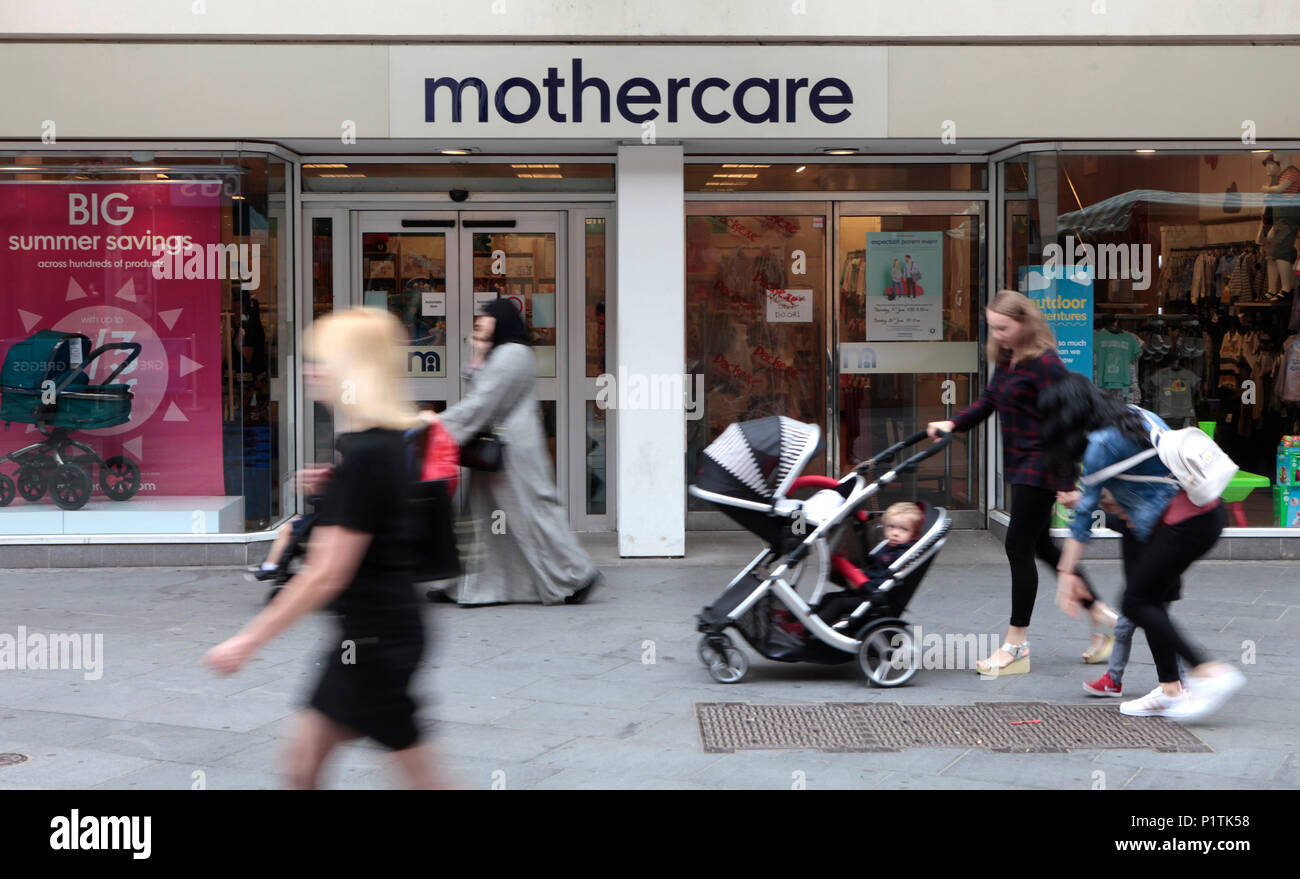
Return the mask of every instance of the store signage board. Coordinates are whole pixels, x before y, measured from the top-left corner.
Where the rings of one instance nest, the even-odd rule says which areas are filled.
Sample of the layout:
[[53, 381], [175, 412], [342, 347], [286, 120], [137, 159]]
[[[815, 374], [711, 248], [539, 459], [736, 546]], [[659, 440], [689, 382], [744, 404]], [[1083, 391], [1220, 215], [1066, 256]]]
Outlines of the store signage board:
[[1019, 290], [1038, 305], [1058, 341], [1058, 353], [1066, 368], [1093, 379], [1093, 345], [1094, 281], [1091, 268], [1084, 266], [1050, 268], [1034, 266], [1019, 268]]
[[753, 47], [700, 46], [396, 46], [389, 48], [389, 129], [393, 137], [611, 137], [649, 143], [664, 139], [715, 137], [790, 137], [883, 138], [887, 136], [887, 56], [885, 47]]
[[842, 343], [839, 347], [840, 373], [847, 374], [972, 374], [979, 372], [978, 342], [896, 342], [870, 343]]

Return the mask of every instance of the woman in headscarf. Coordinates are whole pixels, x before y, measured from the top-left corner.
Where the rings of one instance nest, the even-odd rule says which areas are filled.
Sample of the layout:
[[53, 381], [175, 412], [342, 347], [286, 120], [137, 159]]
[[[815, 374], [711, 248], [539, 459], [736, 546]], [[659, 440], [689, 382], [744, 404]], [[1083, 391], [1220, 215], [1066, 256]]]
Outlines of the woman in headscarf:
[[483, 553], [481, 568], [446, 590], [446, 596], [466, 606], [518, 602], [550, 604], [585, 602], [601, 575], [569, 529], [567, 516], [559, 498], [535, 392], [536, 365], [526, 326], [517, 308], [506, 299], [497, 299], [485, 305], [474, 321], [474, 356], [469, 367], [470, 384], [466, 397], [437, 417], [461, 447], [481, 433], [496, 431], [504, 444], [503, 467], [497, 472], [469, 470], [468, 497]]

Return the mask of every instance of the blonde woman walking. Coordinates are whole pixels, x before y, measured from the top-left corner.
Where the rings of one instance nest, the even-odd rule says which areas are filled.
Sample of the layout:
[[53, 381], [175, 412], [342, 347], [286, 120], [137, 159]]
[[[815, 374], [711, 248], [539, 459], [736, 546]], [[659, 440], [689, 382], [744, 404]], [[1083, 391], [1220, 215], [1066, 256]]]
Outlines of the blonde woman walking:
[[220, 674], [235, 674], [256, 651], [309, 613], [327, 607], [339, 617], [338, 635], [322, 658], [323, 669], [307, 707], [300, 713], [288, 757], [287, 775], [293, 788], [315, 788], [325, 760], [339, 743], [366, 736], [389, 748], [410, 786], [420, 788], [444, 787], [421, 741], [410, 683], [425, 647], [421, 608], [414, 591], [407, 507], [410, 480], [402, 431], [420, 424], [411, 407], [397, 396], [401, 377], [399, 345], [405, 344], [405, 333], [395, 317], [382, 309], [364, 308], [321, 318], [307, 331], [304, 342], [311, 363], [303, 368], [319, 399], [333, 400], [340, 418], [353, 429], [337, 438], [341, 459], [325, 487], [303, 572], [289, 581], [279, 595], [238, 634], [209, 651], [203, 661]]

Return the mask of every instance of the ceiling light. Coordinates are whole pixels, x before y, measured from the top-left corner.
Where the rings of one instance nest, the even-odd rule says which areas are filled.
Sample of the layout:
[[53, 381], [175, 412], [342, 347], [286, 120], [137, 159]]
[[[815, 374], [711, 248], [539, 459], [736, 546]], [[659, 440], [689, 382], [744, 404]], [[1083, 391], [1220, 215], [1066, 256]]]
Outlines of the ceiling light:
[[346, 168], [349, 166], [344, 163], [309, 163], [302, 165], [302, 168], [307, 169], [340, 168]]
[[794, 173], [799, 173], [803, 172], [806, 168], [808, 166], [804, 165], [801, 165], [796, 169]]
[[319, 177], [324, 178], [363, 178], [367, 175], [360, 173], [349, 173], [347, 174], [320, 174]]
[[462, 156], [471, 154], [474, 150], [471, 148], [449, 148], [439, 150], [439, 154], [446, 156]]
[[840, 147], [842, 148], [824, 148], [821, 150], [824, 154], [837, 156], [848, 155], [856, 155], [859, 151], [855, 148]]
[[1135, 152], [1139, 154], [1153, 154], [1157, 152], [1155, 149], [1137, 149]]

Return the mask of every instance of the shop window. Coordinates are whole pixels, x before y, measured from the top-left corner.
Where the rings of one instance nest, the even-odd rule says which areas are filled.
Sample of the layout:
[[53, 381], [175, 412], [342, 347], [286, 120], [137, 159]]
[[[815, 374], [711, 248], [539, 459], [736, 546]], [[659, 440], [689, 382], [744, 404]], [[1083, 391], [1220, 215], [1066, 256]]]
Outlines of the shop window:
[[1242, 469], [1224, 497], [1230, 508], [1230, 526], [1300, 526], [1293, 451], [1300, 439], [1300, 311], [1296, 240], [1300, 225], [1300, 154], [1250, 150], [1214, 153], [1149, 151], [1119, 153], [1052, 152], [1021, 159], [1026, 169], [1026, 228], [1024, 234], [1007, 230], [1006, 282], [1041, 297], [1051, 272], [1074, 273], [1074, 293], [1045, 309], [1057, 327], [1082, 324], [1082, 332], [1066, 330], [1078, 354], [1072, 367], [1092, 377], [1105, 392], [1156, 412], [1174, 427], [1197, 424], [1206, 429]]
[[[825, 398], [826, 229], [823, 216], [687, 216], [687, 313], [688, 473], [693, 481], [701, 451], [731, 423], [781, 414], [826, 429]], [[826, 473], [825, 456], [810, 462], [804, 473]], [[692, 497], [690, 509], [708, 509], [707, 505]]]
[[8, 307], [0, 317], [0, 349], [5, 361], [0, 407], [12, 427], [0, 439], [0, 533], [213, 533], [264, 529], [283, 517], [293, 500], [285, 474], [292, 470], [292, 438], [288, 432], [291, 380], [290, 285], [285, 163], [259, 154], [203, 155], [135, 151], [81, 156], [30, 154], [0, 158], [0, 226], [8, 246], [0, 251]]
[[[979, 395], [979, 309], [983, 296], [983, 203], [912, 203], [874, 215], [841, 217], [837, 266], [839, 374], [839, 472], [846, 470], [935, 421], [948, 420]], [[884, 505], [896, 500], [920, 500], [954, 509], [976, 509], [979, 505], [979, 431], [958, 435], [947, 452], [923, 462], [918, 469], [887, 488], [878, 501]]]

